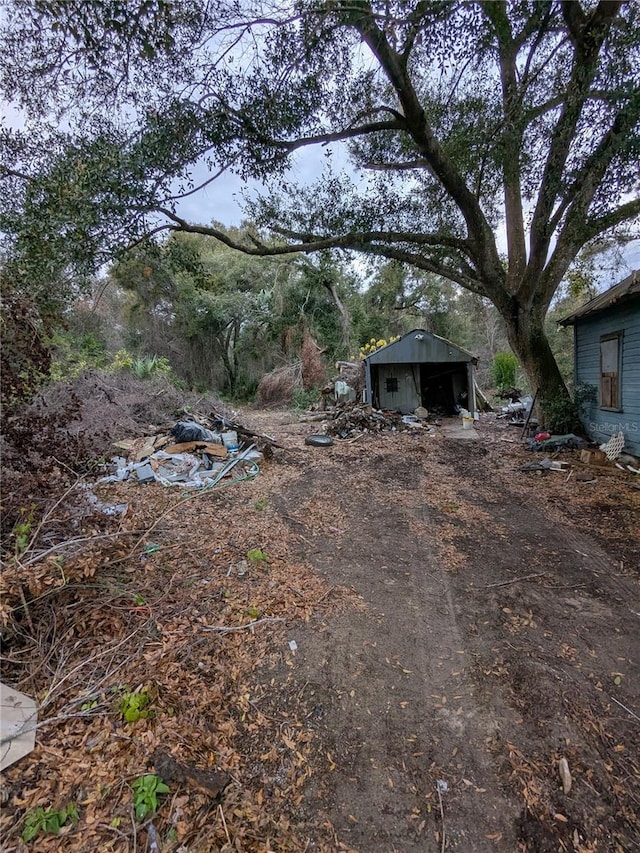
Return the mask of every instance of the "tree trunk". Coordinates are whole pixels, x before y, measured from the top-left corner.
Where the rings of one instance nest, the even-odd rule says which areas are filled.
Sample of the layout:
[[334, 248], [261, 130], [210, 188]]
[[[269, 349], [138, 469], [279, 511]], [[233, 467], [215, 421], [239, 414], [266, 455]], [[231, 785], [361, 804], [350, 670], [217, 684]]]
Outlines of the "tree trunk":
[[335, 282], [323, 282], [331, 297], [340, 315], [341, 321], [341, 346], [344, 351], [345, 356], [348, 357], [351, 347], [351, 317], [348, 309], [342, 301], [340, 297]]
[[569, 400], [570, 396], [548, 341], [544, 328], [544, 319], [520, 307], [515, 314], [504, 316], [510, 346], [519, 359], [528, 380], [532, 393], [537, 392], [537, 398], [544, 422], [548, 413], [548, 406], [551, 402], [559, 400]]

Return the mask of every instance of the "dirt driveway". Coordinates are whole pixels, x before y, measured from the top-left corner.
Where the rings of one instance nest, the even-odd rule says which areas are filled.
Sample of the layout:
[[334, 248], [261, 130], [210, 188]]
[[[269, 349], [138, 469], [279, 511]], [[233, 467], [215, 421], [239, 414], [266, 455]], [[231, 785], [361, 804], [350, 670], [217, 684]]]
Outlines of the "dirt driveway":
[[[476, 442], [437, 432], [380, 433], [318, 449], [303, 442], [316, 428], [291, 413], [247, 411], [239, 417], [247, 426], [274, 435], [283, 446], [254, 479], [187, 495], [130, 481], [97, 488], [102, 506], [127, 507], [107, 517], [86, 506], [81, 488], [65, 512], [58, 508], [38, 553], [29, 555], [28, 605], [15, 593], [25, 575], [6, 586], [5, 613], [13, 614], [3, 651], [3, 680], [40, 701], [36, 749], [0, 777], [2, 851], [14, 853], [130, 853], [339, 853], [442, 853], [448, 851], [615, 853], [640, 850], [640, 594], [640, 491], [628, 472], [598, 469], [596, 482], [581, 482], [576, 455], [567, 454], [572, 472], [524, 473], [519, 467], [531, 459], [508, 428], [482, 421]], [[148, 774], [161, 776], [166, 785], [141, 818], [136, 786]], [[54, 836], [40, 825], [47, 815], [67, 814], [72, 803], [77, 817]], [[129, 720], [124, 712], [132, 698], [143, 700], [145, 713]], [[571, 772], [572, 784], [563, 791], [561, 759]]]
[[[303, 798], [304, 817], [311, 823], [323, 812], [335, 830], [336, 841], [359, 851], [606, 851], [640, 849], [639, 691], [640, 607], [638, 576], [640, 494], [619, 471], [601, 472], [597, 484], [582, 483], [564, 473], [531, 474], [518, 471], [525, 455], [503, 430], [481, 424], [477, 443], [420, 434], [386, 435], [318, 450], [302, 445], [302, 435], [312, 427], [279, 423], [265, 414], [260, 422], [288, 440], [290, 447], [281, 464], [298, 472], [273, 492], [273, 509], [298, 538], [299, 554], [337, 588], [350, 587], [357, 595], [357, 606], [309, 622], [295, 633], [298, 650], [293, 664], [278, 671], [281, 694], [303, 696], [326, 765]], [[565, 757], [573, 780], [565, 794], [558, 768]]]

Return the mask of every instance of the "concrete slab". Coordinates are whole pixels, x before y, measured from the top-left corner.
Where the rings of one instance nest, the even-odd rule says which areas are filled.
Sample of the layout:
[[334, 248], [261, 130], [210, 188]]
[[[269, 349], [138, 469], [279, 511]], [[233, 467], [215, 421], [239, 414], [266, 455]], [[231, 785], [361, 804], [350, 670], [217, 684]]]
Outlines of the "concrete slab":
[[442, 425], [441, 429], [443, 433], [447, 438], [451, 438], [459, 440], [468, 440], [475, 441], [479, 439], [479, 435], [474, 428], [463, 428], [462, 424], [458, 421], [456, 422]]
[[37, 707], [34, 699], [0, 682], [0, 772], [11, 765], [32, 751], [35, 745], [35, 735], [37, 719]]

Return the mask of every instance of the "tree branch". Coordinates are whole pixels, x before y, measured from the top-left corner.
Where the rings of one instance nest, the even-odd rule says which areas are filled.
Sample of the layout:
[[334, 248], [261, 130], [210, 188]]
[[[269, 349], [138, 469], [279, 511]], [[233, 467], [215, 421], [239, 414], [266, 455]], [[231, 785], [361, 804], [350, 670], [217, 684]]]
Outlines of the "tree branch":
[[521, 278], [526, 265], [526, 249], [522, 200], [521, 172], [520, 163], [524, 129], [525, 125], [522, 119], [516, 72], [517, 49], [512, 36], [510, 23], [505, 2], [494, 2], [482, 5], [483, 10], [493, 24], [498, 44], [503, 112], [503, 123], [501, 137], [503, 150], [502, 167], [508, 252], [508, 265], [507, 286], [510, 291]]
[[330, 133], [320, 134], [289, 141], [273, 139], [260, 140], [268, 145], [288, 152], [292, 152], [306, 146], [318, 144], [327, 144], [333, 142], [342, 141], [359, 136], [390, 130], [399, 131], [408, 130], [405, 121], [397, 120], [393, 121], [380, 121], [352, 127]]
[[576, 13], [570, 8], [578, 4], [564, 3], [563, 8], [566, 17], [570, 18], [569, 26], [574, 45], [574, 58], [571, 76], [561, 114], [555, 126], [541, 182], [541, 188], [532, 221], [531, 232], [530, 262], [526, 273], [527, 277], [537, 278], [545, 264], [552, 232], [549, 220], [562, 184], [562, 178], [575, 135], [576, 128], [597, 69], [598, 57], [613, 20], [622, 4], [621, 0], [602, 0], [583, 23], [578, 22]]
[[398, 163], [368, 163], [362, 164], [362, 168], [373, 171], [402, 171], [428, 168], [431, 172], [430, 165], [426, 160], [420, 159], [416, 159], [416, 160]]
[[589, 240], [616, 226], [640, 216], [640, 198], [636, 198], [601, 216], [588, 219], [585, 223], [585, 232]]
[[352, 25], [369, 47], [393, 87], [405, 117], [407, 130], [421, 154], [429, 163], [433, 171], [464, 217], [471, 238], [476, 266], [482, 270], [483, 278], [500, 281], [504, 276], [497, 249], [493, 232], [475, 196], [467, 186], [463, 177], [447, 156], [427, 121], [423, 107], [409, 75], [403, 58], [393, 50], [386, 37], [376, 23], [368, 4], [358, 4], [358, 11], [350, 14]]
[[[399, 231], [370, 231], [366, 232], [356, 232], [337, 237], [336, 239], [349, 239], [356, 240], [358, 244], [378, 242], [405, 243], [435, 247], [440, 246], [459, 250], [471, 259], [471, 247], [469, 241], [446, 234], [427, 234]], [[274, 225], [272, 231], [286, 237], [304, 242], [318, 241], [326, 238], [308, 233], [298, 232]]]

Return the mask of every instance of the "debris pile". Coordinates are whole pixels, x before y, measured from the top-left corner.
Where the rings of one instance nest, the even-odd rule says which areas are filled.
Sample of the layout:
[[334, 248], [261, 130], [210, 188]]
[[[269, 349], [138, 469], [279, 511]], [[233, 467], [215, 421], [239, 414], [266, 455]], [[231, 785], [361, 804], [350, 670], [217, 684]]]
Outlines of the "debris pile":
[[384, 431], [397, 431], [417, 429], [433, 429], [430, 425], [415, 416], [405, 415], [389, 410], [377, 410], [366, 404], [341, 404], [325, 414], [328, 420], [325, 425], [325, 432], [342, 439], [357, 437], [365, 433], [378, 433]]
[[527, 439], [525, 443], [525, 448], [535, 452], [553, 452], [567, 450], [585, 450], [588, 446], [588, 442], [583, 438], [572, 433], [563, 435], [550, 435], [546, 438], [539, 438], [547, 433], [540, 433], [535, 438]]
[[182, 419], [169, 428], [162, 428], [147, 436], [115, 442], [115, 447], [128, 455], [113, 458], [114, 469], [112, 474], [99, 480], [101, 484], [121, 481], [133, 476], [142, 484], [157, 481], [166, 486], [196, 487], [213, 486], [223, 478], [232, 475], [241, 480], [259, 473], [254, 460], [271, 455], [273, 446], [278, 446], [272, 437], [256, 433], [213, 411], [210, 416], [192, 415], [190, 420]]

